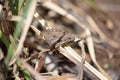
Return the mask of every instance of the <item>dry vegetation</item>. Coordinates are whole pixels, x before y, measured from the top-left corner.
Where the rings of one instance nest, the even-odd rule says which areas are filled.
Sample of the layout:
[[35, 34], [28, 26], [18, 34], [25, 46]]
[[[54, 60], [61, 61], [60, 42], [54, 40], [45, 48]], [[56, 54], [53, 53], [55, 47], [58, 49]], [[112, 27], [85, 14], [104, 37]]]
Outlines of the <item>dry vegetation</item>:
[[119, 0], [114, 1], [110, 0], [111, 1], [105, 0], [106, 1], [96, 0], [0, 0], [0, 80], [58, 80], [119, 80], [120, 71], [119, 67], [120, 63], [119, 59], [120, 53], [120, 25], [119, 27], [120, 15], [119, 17], [120, 10], [119, 6], [120, 2]]

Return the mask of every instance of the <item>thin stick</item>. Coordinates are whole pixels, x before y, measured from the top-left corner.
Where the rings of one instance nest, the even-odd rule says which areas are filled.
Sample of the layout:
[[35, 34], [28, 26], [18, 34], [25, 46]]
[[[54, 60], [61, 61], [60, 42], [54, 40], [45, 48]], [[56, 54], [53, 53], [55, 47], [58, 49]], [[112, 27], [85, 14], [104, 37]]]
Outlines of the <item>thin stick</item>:
[[20, 60], [22, 64], [29, 72], [35, 79], [36, 80], [41, 80], [39, 79], [46, 80], [46, 78], [42, 76], [31, 67], [28, 63], [21, 59]]
[[85, 59], [86, 53], [85, 52], [83, 40], [81, 41], [79, 41], [78, 44], [81, 48], [82, 54], [81, 64], [80, 62], [81, 66], [80, 64], [80, 70], [78, 75], [78, 79], [81, 80], [83, 79], [83, 75], [84, 65], [83, 66]]

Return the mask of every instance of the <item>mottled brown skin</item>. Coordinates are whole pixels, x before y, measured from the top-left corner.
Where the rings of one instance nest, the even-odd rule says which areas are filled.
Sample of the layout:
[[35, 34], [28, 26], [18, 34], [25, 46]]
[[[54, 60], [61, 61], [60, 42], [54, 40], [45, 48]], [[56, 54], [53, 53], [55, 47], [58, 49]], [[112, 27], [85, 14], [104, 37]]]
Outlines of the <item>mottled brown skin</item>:
[[65, 31], [58, 29], [50, 29], [48, 30], [47, 30], [45, 35], [44, 36], [45, 39], [48, 44], [53, 48], [59, 48], [57, 47], [64, 45], [62, 44], [74, 42], [75, 38], [72, 34], [68, 33], [65, 32]]
[[47, 30], [44, 36], [45, 39], [47, 43], [51, 46], [55, 46], [56, 43], [57, 45], [57, 41], [58, 43], [60, 39], [64, 36], [65, 32], [61, 30], [55, 29], [51, 29]]

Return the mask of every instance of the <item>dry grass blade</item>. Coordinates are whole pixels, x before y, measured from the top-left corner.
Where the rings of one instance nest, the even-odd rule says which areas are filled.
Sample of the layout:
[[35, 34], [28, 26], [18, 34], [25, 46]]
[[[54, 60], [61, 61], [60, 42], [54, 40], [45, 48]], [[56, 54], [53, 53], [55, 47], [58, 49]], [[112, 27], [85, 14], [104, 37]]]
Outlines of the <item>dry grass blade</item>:
[[110, 76], [103, 70], [97, 62], [95, 54], [94, 45], [91, 35], [92, 34], [88, 31], [90, 30], [86, 30], [86, 33], [88, 37], [86, 39], [88, 48], [90, 55], [91, 58], [95, 65], [97, 66], [98, 70], [110, 80], [112, 80]]
[[8, 36], [9, 32], [9, 31], [5, 17], [5, 15], [3, 11], [3, 7], [0, 3], [0, 25], [1, 23], [0, 31], [1, 29], [3, 33], [4, 31], [4, 34]]
[[100, 29], [94, 21], [90, 16], [87, 16], [86, 18], [89, 23], [90, 25], [91, 23], [91, 25], [95, 31], [99, 34], [102, 39], [105, 40], [106, 38], [106, 40], [112, 47], [119, 48], [120, 46], [120, 44], [119, 43], [112, 40], [107, 37]]
[[56, 77], [51, 77], [46, 80], [79, 80], [75, 78], [76, 77], [66, 76], [60, 76]]
[[85, 25], [72, 15], [70, 14], [65, 10], [54, 3], [52, 2], [47, 2], [42, 6], [44, 6], [62, 15], [73, 21], [83, 28], [84, 29], [88, 28], [85, 26], [87, 25]]
[[[61, 54], [63, 54], [65, 56], [77, 65], [79, 66], [78, 62], [79, 63], [81, 63], [81, 58], [73, 49], [68, 46], [67, 46], [63, 48], [61, 46], [60, 49]], [[86, 69], [91, 72], [88, 72], [96, 76], [93, 77], [97, 76], [95, 77], [98, 77], [95, 79], [105, 80], [109, 80], [98, 71], [94, 68], [88, 63], [85, 61], [84, 66], [86, 71]]]
[[19, 73], [17, 71], [17, 65], [15, 63], [13, 66], [13, 72], [15, 79], [16, 80], [21, 80], [19, 76]]
[[4, 57], [3, 52], [0, 47], [0, 59], [1, 61]]
[[35, 0], [33, 2], [32, 0], [31, 6], [28, 11], [28, 14], [26, 18], [25, 25], [24, 27], [23, 25], [23, 32], [22, 32], [20, 40], [17, 48], [15, 54], [12, 58], [10, 62], [10, 65], [14, 63], [18, 58], [22, 50], [23, 44], [27, 34], [29, 28], [31, 24], [32, 20], [36, 7], [37, 1]]
[[21, 16], [20, 16], [10, 15], [12, 16], [7, 16], [7, 20], [12, 21], [20, 21], [21, 20]]
[[38, 59], [37, 59], [35, 67], [35, 71], [40, 72], [44, 64], [45, 60], [45, 56], [41, 54], [40, 54]]
[[46, 80], [46, 78], [41, 76], [41, 75], [32, 68], [28, 63], [21, 59], [21, 61], [23, 65], [29, 72], [35, 79], [36, 80], [41, 80], [39, 79]]
[[84, 43], [83, 44], [84, 40], [83, 40], [79, 42], [78, 43], [81, 48], [82, 54], [81, 58], [82, 57], [81, 61], [80, 65], [81, 64], [79, 73], [78, 78], [80, 80], [84, 79], [83, 78], [83, 75], [84, 65], [83, 65], [85, 60], [86, 52], [85, 54]]
[[33, 30], [33, 32], [34, 30], [36, 34], [39, 35], [40, 35], [41, 32], [33, 26], [32, 25], [30, 26]]
[[50, 29], [52, 27], [48, 25], [44, 19], [40, 16], [39, 15], [37, 12], [35, 12], [34, 17], [38, 19], [39, 23], [41, 24], [43, 29], [46, 30]]

